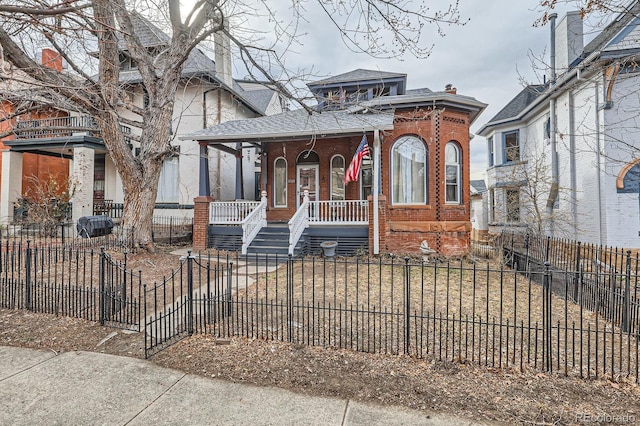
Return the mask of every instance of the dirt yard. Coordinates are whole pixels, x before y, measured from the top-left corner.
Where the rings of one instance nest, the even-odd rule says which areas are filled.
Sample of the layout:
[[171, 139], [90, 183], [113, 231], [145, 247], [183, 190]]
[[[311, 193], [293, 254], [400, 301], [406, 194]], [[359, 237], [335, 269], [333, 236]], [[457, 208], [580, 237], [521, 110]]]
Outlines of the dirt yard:
[[[640, 385], [623, 378], [615, 382], [606, 379], [588, 380], [528, 370], [493, 369], [474, 365], [414, 359], [406, 356], [382, 355], [319, 347], [310, 347], [279, 342], [241, 339], [217, 339], [209, 335], [197, 335], [186, 339], [153, 356], [149, 361], [159, 365], [206, 377], [262, 386], [275, 386], [304, 394], [346, 398], [384, 405], [397, 405], [430, 412], [444, 412], [481, 421], [494, 421], [512, 424], [580, 424], [586, 416], [617, 419], [619, 424], [640, 422]], [[96, 323], [75, 319], [0, 308], [0, 345], [20, 346], [60, 352], [77, 350], [92, 351], [142, 358], [144, 354], [143, 334], [103, 327]], [[156, 255], [132, 255], [127, 265], [135, 270], [155, 271], [158, 281], [178, 265], [178, 258], [165, 254]]]

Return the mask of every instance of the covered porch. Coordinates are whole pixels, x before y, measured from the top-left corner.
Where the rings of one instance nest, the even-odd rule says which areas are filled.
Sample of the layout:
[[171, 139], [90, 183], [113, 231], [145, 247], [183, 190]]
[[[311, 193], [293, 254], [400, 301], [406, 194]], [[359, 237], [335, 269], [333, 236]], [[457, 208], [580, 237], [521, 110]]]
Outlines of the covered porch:
[[[393, 116], [389, 114], [348, 114], [342, 111], [312, 115], [305, 112], [294, 111], [275, 116], [253, 119], [254, 130], [234, 128], [234, 122], [225, 123], [202, 132], [218, 131], [205, 135], [190, 135], [200, 143], [200, 197], [196, 199], [194, 215], [194, 248], [213, 247], [226, 250], [238, 250], [245, 254], [267, 252], [277, 246], [279, 250], [270, 252], [295, 255], [319, 251], [319, 244], [326, 240], [338, 241], [338, 253], [351, 254], [360, 251], [378, 254], [380, 249], [378, 220], [380, 192], [379, 176], [380, 164], [380, 131], [393, 128]], [[234, 153], [237, 159], [236, 174], [236, 195], [238, 199], [234, 201], [220, 201], [211, 199], [208, 159], [208, 149], [218, 149]], [[242, 154], [244, 149], [257, 149], [260, 154], [259, 171], [260, 201], [242, 200]], [[359, 179], [346, 185], [341, 180], [363, 137], [368, 140], [370, 154], [364, 160]], [[198, 221], [203, 228], [200, 241], [196, 235]]]
[[116, 176], [115, 167], [112, 173], [107, 173], [108, 164], [105, 145], [99, 135], [99, 129], [92, 117], [82, 116], [67, 116], [17, 121], [13, 131], [15, 139], [3, 141], [8, 149], [2, 150], [2, 181], [0, 185], [0, 221], [4, 224], [10, 223], [14, 217], [13, 207], [24, 194], [23, 182], [36, 173], [23, 168], [23, 156], [34, 154], [46, 158], [69, 160], [65, 170], [59, 170], [69, 181], [73, 187], [72, 208], [71, 216], [74, 221], [83, 216], [88, 216], [94, 214], [94, 203], [105, 200], [105, 188], [109, 182], [107, 176]]

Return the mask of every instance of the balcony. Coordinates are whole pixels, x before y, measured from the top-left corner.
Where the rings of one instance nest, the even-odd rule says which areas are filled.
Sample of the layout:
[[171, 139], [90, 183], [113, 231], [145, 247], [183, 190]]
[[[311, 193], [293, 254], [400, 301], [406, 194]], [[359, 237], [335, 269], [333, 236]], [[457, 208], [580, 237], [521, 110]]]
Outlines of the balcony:
[[[15, 125], [13, 131], [15, 135], [15, 140], [25, 140], [69, 137], [79, 135], [95, 137], [100, 139], [100, 129], [95, 119], [90, 116], [69, 116], [65, 117], [59, 117], [29, 120], [18, 120]], [[125, 139], [126, 143], [131, 143], [131, 128], [127, 126], [119, 126], [125, 135]]]
[[48, 138], [68, 137], [79, 134], [84, 134], [90, 136], [99, 137], [99, 128], [94, 118], [90, 116], [70, 116], [66, 117], [62, 117], [28, 120], [21, 120], [17, 121], [13, 130], [15, 135], [15, 140], [20, 140]]

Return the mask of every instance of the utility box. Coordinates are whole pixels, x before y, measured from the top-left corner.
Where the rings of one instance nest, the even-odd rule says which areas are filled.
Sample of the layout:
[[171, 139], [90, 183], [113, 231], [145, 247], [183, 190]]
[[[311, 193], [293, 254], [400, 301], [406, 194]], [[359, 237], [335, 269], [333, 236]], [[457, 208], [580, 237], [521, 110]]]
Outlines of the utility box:
[[84, 238], [91, 238], [111, 234], [114, 224], [111, 217], [104, 215], [96, 215], [94, 216], [86, 216], [78, 218], [77, 229], [78, 235]]

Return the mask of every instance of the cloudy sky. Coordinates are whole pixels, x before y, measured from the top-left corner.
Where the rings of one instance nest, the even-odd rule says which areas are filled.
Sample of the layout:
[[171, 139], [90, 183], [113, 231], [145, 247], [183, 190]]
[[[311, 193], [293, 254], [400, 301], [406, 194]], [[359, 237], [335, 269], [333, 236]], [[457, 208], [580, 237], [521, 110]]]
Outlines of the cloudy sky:
[[[408, 55], [400, 59], [375, 59], [365, 54], [352, 52], [341, 40], [339, 33], [322, 11], [313, 9], [315, 2], [306, 2], [306, 22], [300, 22], [297, 31], [302, 34], [286, 57], [287, 68], [311, 71], [319, 78], [342, 73], [358, 68], [373, 69], [408, 74], [408, 88], [428, 88], [435, 91], [444, 89], [445, 85], [451, 83], [457, 88], [459, 94], [469, 95], [490, 105], [472, 125], [473, 133], [489, 120], [512, 98], [522, 89], [523, 82], [536, 83], [541, 81], [543, 72], [533, 70], [543, 64], [532, 64], [531, 58], [542, 58], [548, 64], [549, 26], [533, 27], [534, 22], [542, 15], [538, 0], [494, 0], [488, 1], [460, 0], [459, 9], [463, 20], [470, 19], [464, 26], [448, 26], [443, 28], [446, 34], [443, 38], [437, 34], [435, 27], [426, 27], [424, 39], [434, 46], [431, 55], [425, 59], [417, 59]], [[471, 141], [471, 179], [483, 179], [486, 165], [485, 138], [477, 137]], [[557, 11], [560, 18], [569, 10], [575, 8], [575, 4], [561, 6]], [[585, 42], [592, 38], [593, 26], [585, 25]], [[441, 0], [431, 0], [429, 4], [437, 3]]]

